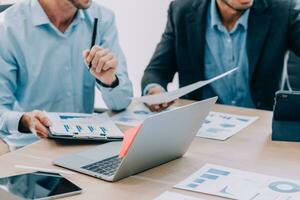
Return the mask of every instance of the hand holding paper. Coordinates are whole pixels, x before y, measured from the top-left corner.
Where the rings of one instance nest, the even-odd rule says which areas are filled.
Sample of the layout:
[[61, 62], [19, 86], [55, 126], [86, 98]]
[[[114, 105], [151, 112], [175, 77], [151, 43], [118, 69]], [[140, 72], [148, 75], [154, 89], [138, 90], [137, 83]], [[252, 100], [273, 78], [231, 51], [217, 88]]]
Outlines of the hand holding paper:
[[196, 90], [209, 84], [226, 76], [232, 73], [238, 69], [239, 68], [235, 68], [231, 70], [214, 78], [204, 81], [200, 81], [190, 85], [186, 86], [174, 91], [161, 93], [159, 94], [152, 95], [135, 98], [132, 99], [135, 101], [145, 103], [149, 105], [158, 104], [168, 103], [173, 101], [187, 94]]

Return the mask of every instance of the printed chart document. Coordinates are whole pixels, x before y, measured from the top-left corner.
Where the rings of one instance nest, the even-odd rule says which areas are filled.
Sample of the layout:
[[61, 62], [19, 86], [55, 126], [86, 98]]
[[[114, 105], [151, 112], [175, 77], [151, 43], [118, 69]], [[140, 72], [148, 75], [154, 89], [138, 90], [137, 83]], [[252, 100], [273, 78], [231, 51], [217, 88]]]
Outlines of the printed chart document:
[[[116, 115], [111, 118], [114, 122], [121, 125], [132, 126], [136, 126], [141, 124], [149, 117], [158, 113], [152, 112], [151, 113], [150, 109], [143, 104], [133, 104], [130, 106], [124, 111]], [[165, 110], [170, 110], [175, 109], [172, 107]]]
[[250, 125], [255, 122], [258, 118], [259, 117], [246, 116], [229, 114], [225, 113], [215, 112], [210, 112], [203, 124], [203, 125], [197, 135], [198, 136], [204, 138], [214, 139], [219, 140], [226, 140]]
[[[205, 121], [202, 127], [199, 131], [197, 135], [199, 137], [220, 140], [225, 140], [236, 134], [243, 129], [247, 127], [256, 121], [258, 117], [245, 116], [239, 115], [235, 115], [224, 113], [214, 112], [210, 112]], [[138, 104], [134, 105], [131, 105], [127, 110], [120, 113], [110, 118], [117, 124], [129, 126], [136, 126], [142, 124], [144, 120], [153, 115], [157, 113], [151, 111], [143, 104]], [[171, 107], [167, 110], [175, 109], [175, 107]]]
[[107, 113], [101, 114], [90, 114], [68, 113], [46, 113], [47, 117], [51, 120], [53, 124], [50, 128], [51, 134], [55, 136], [66, 136], [78, 138], [123, 138], [123, 134], [110, 118]]
[[184, 195], [182, 194], [177, 193], [173, 192], [170, 192], [168, 191], [164, 193], [158, 197], [153, 200], [204, 200], [202, 199], [193, 197]]
[[180, 88], [180, 89], [168, 92], [166, 92], [158, 94], [146, 96], [135, 98], [133, 98], [134, 101], [139, 102], [146, 103], [150, 105], [157, 104], [159, 104], [171, 102], [189, 93], [194, 91], [211, 83], [228, 75], [232, 73], [238, 69], [239, 68], [235, 68], [231, 70], [214, 78], [204, 81], [200, 81], [190, 85]]
[[232, 199], [247, 200], [300, 200], [300, 181], [296, 181], [287, 179], [269, 176], [261, 174], [244, 171], [216, 165], [207, 164], [205, 166], [185, 180], [175, 186], [176, 188], [209, 194], [223, 197]]

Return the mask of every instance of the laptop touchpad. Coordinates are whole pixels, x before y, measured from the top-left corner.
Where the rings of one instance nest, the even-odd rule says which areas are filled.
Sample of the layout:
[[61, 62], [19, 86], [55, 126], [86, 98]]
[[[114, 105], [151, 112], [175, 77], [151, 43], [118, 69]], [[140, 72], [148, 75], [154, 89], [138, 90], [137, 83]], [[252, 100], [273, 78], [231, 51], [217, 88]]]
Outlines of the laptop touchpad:
[[81, 152], [77, 153], [78, 156], [91, 160], [95, 161], [99, 161], [105, 159], [119, 154], [122, 142], [111, 142], [95, 147], [97, 148], [92, 148], [88, 150]]

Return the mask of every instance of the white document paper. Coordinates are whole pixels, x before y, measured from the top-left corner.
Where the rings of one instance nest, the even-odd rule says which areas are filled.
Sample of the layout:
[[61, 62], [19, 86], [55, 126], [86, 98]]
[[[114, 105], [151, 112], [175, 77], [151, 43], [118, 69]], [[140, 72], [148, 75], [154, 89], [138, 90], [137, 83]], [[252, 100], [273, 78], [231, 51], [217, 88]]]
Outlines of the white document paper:
[[163, 194], [153, 200], [204, 200], [202, 199], [193, 197], [184, 195], [182, 194], [177, 193], [173, 192], [172, 192], [166, 191], [168, 192], [164, 192]]
[[[151, 113], [150, 109], [143, 104], [134, 104], [130, 106], [126, 109], [126, 110], [112, 117], [111, 119], [117, 124], [129, 126], [137, 126], [143, 123], [147, 118], [156, 114], [158, 113], [152, 112]], [[172, 107], [169, 108], [165, 110], [168, 111], [166, 110], [171, 110], [174, 108]]]
[[150, 105], [157, 104], [159, 104], [171, 102], [189, 93], [194, 91], [211, 83], [228, 75], [232, 73], [238, 69], [239, 68], [235, 68], [231, 70], [214, 78], [204, 81], [200, 81], [190, 85], [186, 86], [174, 91], [166, 92], [158, 94], [146, 96], [135, 98], [133, 98], [134, 101], [139, 102], [146, 103]]
[[229, 114], [225, 113], [214, 112], [210, 112], [203, 124], [203, 125], [197, 134], [198, 137], [213, 139], [219, 140], [223, 140], [223, 141], [231, 137], [250, 125], [255, 122], [258, 118], [259, 117], [246, 116]]
[[46, 113], [47, 117], [51, 120], [53, 125], [49, 128], [53, 135], [62, 136], [87, 137], [96, 138], [98, 137], [103, 138], [122, 138], [123, 134], [106, 113], [102, 114], [90, 114], [68, 113]]
[[300, 200], [300, 181], [297, 181], [255, 173], [214, 165], [208, 164], [185, 180], [175, 186], [176, 188], [208, 194], [219, 196], [232, 199], [245, 200]]

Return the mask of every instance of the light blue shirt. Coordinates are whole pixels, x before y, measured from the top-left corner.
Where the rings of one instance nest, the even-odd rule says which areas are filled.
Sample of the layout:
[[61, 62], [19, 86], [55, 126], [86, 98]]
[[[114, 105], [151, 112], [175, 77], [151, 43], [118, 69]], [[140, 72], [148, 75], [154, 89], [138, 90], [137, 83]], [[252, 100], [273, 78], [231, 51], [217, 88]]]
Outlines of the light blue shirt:
[[[214, 77], [238, 66], [238, 71], [211, 84], [211, 86], [214, 91], [219, 97], [220, 102], [223, 104], [233, 105], [245, 107], [254, 107], [249, 88], [249, 65], [246, 46], [249, 12], [249, 10], [245, 11], [236, 24], [232, 31], [228, 32], [226, 28], [222, 24], [215, 0], [211, 0], [207, 18], [205, 53], [205, 78], [209, 79]], [[204, 92], [205, 96], [209, 96], [205, 90]]]
[[[101, 92], [104, 100], [109, 108], [115, 110], [123, 109], [127, 107], [133, 94], [132, 85], [128, 77], [126, 62], [118, 41], [118, 36], [114, 14], [109, 10], [100, 6], [95, 3], [87, 10], [79, 10], [72, 23], [64, 33], [60, 32], [49, 20], [43, 9], [37, 0], [26, 0], [18, 3], [0, 15], [0, 125], [1, 137], [11, 145], [15, 147], [20, 147], [32, 143], [38, 139], [33, 134], [23, 135], [19, 134], [17, 130], [19, 121], [24, 112], [32, 111], [36, 109], [54, 112], [68, 112], [93, 113], [95, 85]], [[93, 22], [95, 17], [99, 18], [97, 40], [96, 41], [101, 47], [110, 49], [118, 59], [117, 74], [119, 81], [119, 85], [114, 88], [106, 88], [97, 84], [94, 77], [90, 74], [85, 65], [82, 55], [83, 50], [90, 48], [91, 38], [93, 27]]]

